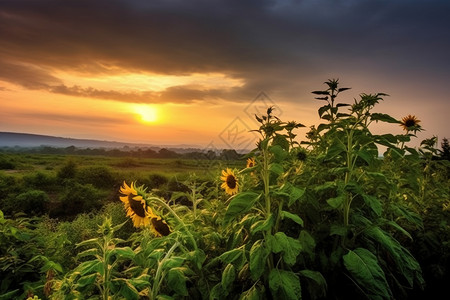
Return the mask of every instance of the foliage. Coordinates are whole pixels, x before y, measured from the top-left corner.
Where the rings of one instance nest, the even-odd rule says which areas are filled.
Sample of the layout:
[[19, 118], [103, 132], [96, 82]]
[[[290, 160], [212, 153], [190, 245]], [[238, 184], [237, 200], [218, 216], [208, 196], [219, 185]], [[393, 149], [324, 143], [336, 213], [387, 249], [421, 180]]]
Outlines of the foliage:
[[[325, 89], [312, 92], [322, 104], [318, 111], [321, 122], [306, 133], [307, 140], [298, 143], [297, 131], [305, 126], [294, 121], [285, 122], [278, 118], [273, 107], [269, 107], [264, 115], [254, 115], [259, 125], [254, 131], [261, 136], [255, 148], [249, 153], [238, 164], [225, 160], [220, 166], [227, 170], [211, 179], [200, 172], [201, 176], [176, 173], [171, 170], [197, 170], [198, 162], [184, 159], [167, 149], [145, 153], [139, 150], [135, 158], [124, 159], [119, 150], [116, 154], [120, 159], [81, 158], [65, 160], [52, 172], [31, 170], [27, 175], [19, 176], [0, 173], [0, 200], [3, 205], [12, 199], [18, 200], [16, 207], [31, 214], [41, 210], [32, 202], [53, 204], [54, 198], [44, 199], [54, 187], [62, 215], [79, 214], [72, 220], [58, 220], [0, 216], [1, 281], [0, 294], [44, 297], [55, 299], [347, 299], [409, 299], [435, 297], [443, 293], [450, 278], [450, 164], [445, 158], [445, 143], [439, 151], [437, 137], [426, 139], [415, 149], [408, 144], [422, 128], [415, 116], [409, 115], [400, 120], [374, 110], [387, 95], [383, 93], [362, 94], [350, 104], [339, 101], [347, 88], [340, 87], [337, 79], [325, 81]], [[372, 126], [380, 122], [403, 127], [403, 134], [374, 133]], [[132, 182], [121, 199], [129, 213], [128, 217], [118, 199], [118, 177]], [[147, 154], [171, 157], [163, 167], [161, 162], [141, 159]], [[224, 150], [218, 157], [235, 159], [241, 156], [231, 150]], [[146, 221], [134, 223], [128, 220], [131, 213]], [[145, 165], [151, 167], [151, 173], [139, 171]], [[105, 201], [112, 194], [116, 203]], [[210, 159], [217, 158], [216, 153], [210, 152]], [[77, 149], [65, 149], [74, 153]]]
[[48, 259], [44, 255], [44, 238], [37, 235], [34, 230], [37, 219], [26, 218], [18, 216], [14, 219], [5, 218], [3, 213], [0, 209], [0, 277], [2, 278], [0, 288], [0, 299], [9, 299], [33, 292], [45, 284], [45, 274], [50, 273], [63, 272], [60, 265]]
[[110, 187], [115, 185], [116, 181], [115, 177], [111, 169], [105, 166], [90, 166], [92, 167], [87, 167], [79, 169], [76, 173], [77, 181], [83, 184], [90, 184], [97, 188], [103, 188]]

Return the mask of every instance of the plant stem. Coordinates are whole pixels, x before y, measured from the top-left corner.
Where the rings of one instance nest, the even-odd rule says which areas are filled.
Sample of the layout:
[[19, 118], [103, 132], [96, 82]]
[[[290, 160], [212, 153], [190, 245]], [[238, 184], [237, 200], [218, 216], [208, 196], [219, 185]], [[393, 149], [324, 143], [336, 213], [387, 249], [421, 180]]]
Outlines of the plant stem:
[[[271, 206], [270, 191], [269, 187], [270, 183], [270, 179], [269, 166], [268, 145], [262, 150], [263, 156], [263, 162], [262, 177], [264, 185], [265, 210], [266, 218], [267, 219], [270, 217], [271, 213]], [[273, 261], [273, 257], [272, 252], [269, 256], [267, 261], [269, 269], [269, 273], [273, 268], [274, 266]], [[269, 238], [272, 234], [272, 230], [273, 229], [269, 228], [264, 235], [265, 239]]]
[[[353, 128], [347, 133], [346, 160], [347, 170], [345, 176], [345, 187], [350, 182], [354, 165], [353, 164]], [[344, 206], [344, 212], [343, 210], [344, 216], [344, 225], [347, 226], [349, 225], [349, 218], [351, 201], [351, 197], [350, 193], [347, 192], [345, 197]]]
[[104, 271], [103, 282], [104, 288], [103, 286], [102, 296], [103, 300], [108, 300], [109, 296], [109, 279], [110, 273], [109, 275], [108, 261], [108, 257], [107, 253], [110, 240], [108, 235], [107, 237], [104, 237], [104, 242], [102, 251], [103, 261], [103, 267]]
[[161, 276], [162, 272], [162, 267], [164, 263], [170, 256], [180, 244], [178, 243], [180, 242], [177, 242], [173, 244], [164, 257], [158, 264], [158, 268], [157, 269], [154, 280], [154, 285], [153, 285], [151, 294], [152, 298], [150, 299], [155, 299], [159, 292]]

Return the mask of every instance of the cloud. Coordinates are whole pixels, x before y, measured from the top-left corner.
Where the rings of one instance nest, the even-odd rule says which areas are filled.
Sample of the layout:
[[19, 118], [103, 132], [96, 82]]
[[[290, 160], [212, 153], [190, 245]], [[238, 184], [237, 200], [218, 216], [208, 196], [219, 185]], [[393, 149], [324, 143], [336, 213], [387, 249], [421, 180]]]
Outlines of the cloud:
[[76, 123], [85, 125], [89, 125], [99, 127], [107, 127], [111, 125], [118, 124], [122, 124], [133, 121], [122, 118], [116, 117], [98, 116], [76, 115], [69, 113], [64, 114], [58, 113], [35, 113], [37, 112], [29, 113], [25, 112], [23, 113], [17, 113], [16, 117], [27, 119], [34, 119], [41, 120], [46, 122], [53, 121], [70, 124], [71, 123]]
[[[207, 101], [221, 97], [229, 100], [250, 99], [262, 90], [286, 97], [298, 98], [300, 88], [325, 81], [330, 74], [350, 74], [354, 77], [365, 76], [369, 79], [384, 76], [388, 82], [401, 79], [407, 81], [411, 77], [430, 77], [438, 74], [440, 78], [449, 78], [448, 57], [450, 47], [448, 10], [450, 5], [446, 0], [419, 1], [357, 0], [336, 1], [320, 0], [211, 1], [203, 0], [188, 1], [96, 0], [66, 0], [62, 6], [55, 0], [25, 1], [4, 0], [0, 9], [0, 55], [5, 61], [0, 75], [2, 79], [33, 89], [45, 89], [57, 93], [122, 101], [150, 102], [155, 101], [187, 102], [197, 100]], [[232, 90], [199, 88], [194, 86], [178, 86], [159, 93], [137, 91], [128, 93], [112, 90], [107, 91], [89, 87], [69, 86], [53, 75], [53, 70], [68, 70], [81, 74], [103, 74], [114, 71], [113, 67], [131, 72], [147, 72], [176, 75], [217, 72], [243, 80], [245, 84]]]
[[53, 84], [61, 84], [61, 80], [49, 74], [49, 71], [35, 65], [24, 64], [22, 63], [9, 63], [5, 61], [0, 60], [0, 79], [16, 84], [20, 85], [29, 89], [44, 89]]

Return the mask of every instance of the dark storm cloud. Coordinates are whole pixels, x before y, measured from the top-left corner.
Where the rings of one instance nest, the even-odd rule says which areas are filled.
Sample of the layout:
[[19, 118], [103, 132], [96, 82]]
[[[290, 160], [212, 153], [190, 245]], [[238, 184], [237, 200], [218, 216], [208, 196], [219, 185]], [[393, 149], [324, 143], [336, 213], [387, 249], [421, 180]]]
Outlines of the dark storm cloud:
[[[43, 88], [54, 92], [119, 100], [162, 101], [179, 97], [198, 100], [217, 97], [230, 97], [240, 99], [251, 97], [261, 90], [272, 91], [294, 98], [297, 90], [305, 85], [311, 90], [311, 83], [317, 84], [327, 79], [328, 74], [358, 69], [367, 76], [398, 77], [401, 69], [407, 78], [413, 72], [425, 77], [435, 75], [449, 77], [448, 53], [450, 52], [449, 22], [450, 0], [419, 1], [357, 0], [241, 1], [197, 0], [193, 1], [103, 0], [68, 0], [64, 1], [48, 0], [35, 1], [11, 0], [2, 2], [0, 9], [0, 56], [18, 68], [1, 71], [2, 79], [31, 88]], [[231, 91], [212, 90], [207, 92], [194, 86], [172, 88], [157, 96], [150, 94], [125, 95], [112, 91], [100, 91], [87, 87], [66, 87], [45, 70], [64, 68], [80, 72], [104, 74], [110, 72], [109, 66], [117, 66], [130, 71], [185, 75], [195, 72], [222, 72], [231, 77], [243, 79], [245, 84], [242, 88]]]

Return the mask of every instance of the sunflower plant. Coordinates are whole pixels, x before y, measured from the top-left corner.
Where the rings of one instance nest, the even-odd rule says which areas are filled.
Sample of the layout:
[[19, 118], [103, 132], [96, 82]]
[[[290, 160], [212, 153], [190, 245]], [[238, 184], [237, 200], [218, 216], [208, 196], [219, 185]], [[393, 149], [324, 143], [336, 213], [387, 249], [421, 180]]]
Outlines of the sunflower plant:
[[[400, 217], [414, 219], [404, 204], [397, 202], [391, 188], [397, 184], [379, 170], [382, 164], [378, 150], [379, 145], [386, 147], [385, 158], [403, 159], [407, 151], [415, 158], [417, 151], [404, 145], [412, 135], [373, 134], [370, 129], [370, 125], [375, 122], [384, 122], [401, 125], [405, 120], [399, 121], [389, 115], [373, 112], [374, 107], [388, 95], [383, 93], [369, 94], [361, 94], [359, 99], [355, 99], [353, 104], [335, 103], [338, 94], [349, 88], [339, 88], [338, 80], [333, 79], [326, 82], [327, 90], [312, 92], [321, 96], [315, 99], [328, 102], [319, 109], [319, 115], [325, 122], [320, 124], [309, 133], [310, 140], [306, 143], [316, 155], [311, 163], [308, 177], [303, 178], [303, 182], [308, 186], [302, 207], [307, 214], [306, 218], [316, 223], [316, 229], [312, 229], [315, 237], [316, 248], [321, 249], [321, 270], [329, 279], [329, 289], [337, 294], [342, 293], [341, 284], [354, 284], [355, 292], [369, 298], [391, 299], [396, 290], [406, 293], [405, 287], [423, 286], [424, 282], [419, 264], [409, 251], [398, 241], [397, 236], [411, 238], [411, 234], [395, 221]], [[364, 275], [370, 273], [378, 276], [370, 278]], [[408, 130], [412, 130], [412, 125], [408, 123]], [[342, 271], [348, 277], [341, 277]], [[392, 210], [394, 201], [396, 209]], [[345, 278], [352, 278], [349, 282]], [[414, 225], [420, 224], [415, 221]], [[417, 124], [414, 128], [418, 130]]]
[[83, 241], [77, 244], [77, 247], [87, 248], [76, 256], [81, 263], [72, 271], [68, 273], [61, 279], [55, 280], [53, 285], [55, 292], [51, 294], [51, 299], [77, 299], [91, 295], [97, 295], [102, 299], [109, 299], [114, 295], [120, 296], [129, 299], [138, 299], [140, 295], [145, 294], [145, 290], [148, 286], [149, 275], [142, 269], [126, 268], [134, 258], [136, 254], [134, 250], [127, 246], [118, 248], [118, 244], [122, 244], [126, 241], [114, 237], [114, 233], [119, 230], [125, 223], [113, 226], [110, 218], [105, 218], [103, 222], [98, 229], [98, 233], [99, 237]]
[[[321, 296], [326, 289], [326, 284], [321, 274], [315, 270], [305, 269], [300, 258], [304, 252], [311, 248], [307, 246], [310, 236], [307, 232], [302, 230], [303, 220], [292, 208], [294, 203], [299, 200], [304, 192], [304, 188], [292, 184], [288, 181], [289, 175], [299, 171], [297, 154], [301, 152], [298, 148], [293, 130], [305, 126], [295, 122], [284, 123], [275, 115], [271, 106], [263, 116], [255, 116], [261, 127], [255, 131], [261, 135], [256, 148], [248, 155], [246, 168], [239, 172], [228, 169], [222, 171], [222, 187], [225, 193], [231, 195], [224, 215], [222, 224], [228, 237], [226, 241], [227, 247], [216, 262], [218, 266], [222, 266], [222, 275], [211, 291], [211, 297], [221, 299], [231, 294], [239, 294], [244, 298], [264, 298], [270, 295], [277, 299], [300, 299], [302, 295], [301, 280], [311, 287], [312, 296]], [[316, 290], [311, 286], [320, 286]]]

